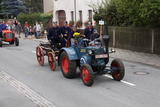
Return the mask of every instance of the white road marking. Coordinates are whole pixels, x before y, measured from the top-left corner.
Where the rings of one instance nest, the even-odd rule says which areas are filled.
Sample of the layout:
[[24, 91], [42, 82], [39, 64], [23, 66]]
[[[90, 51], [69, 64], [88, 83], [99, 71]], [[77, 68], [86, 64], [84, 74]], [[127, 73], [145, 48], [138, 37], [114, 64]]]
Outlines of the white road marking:
[[33, 51], [31, 52], [35, 54], [36, 52], [37, 51]]
[[[119, 81], [130, 86], [135, 86], [137, 85], [123, 80]], [[103, 76], [110, 78], [111, 79], [113, 79], [113, 77], [109, 75], [106, 74], [106, 75]]]
[[1, 79], [3, 80], [16, 89], [17, 89], [17, 91], [21, 93], [23, 95], [30, 99], [33, 103], [37, 104], [38, 107], [56, 107], [53, 103], [49, 101], [39, 94], [34, 91], [26, 85], [21, 82], [17, 80], [16, 79], [5, 72], [4, 71], [0, 71], [0, 79]]

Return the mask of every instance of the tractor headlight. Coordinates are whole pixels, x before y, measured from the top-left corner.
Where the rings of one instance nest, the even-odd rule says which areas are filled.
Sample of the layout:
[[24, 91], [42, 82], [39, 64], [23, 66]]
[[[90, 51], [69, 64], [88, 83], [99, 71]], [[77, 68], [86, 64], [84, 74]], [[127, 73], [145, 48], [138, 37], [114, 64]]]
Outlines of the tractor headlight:
[[93, 53], [92, 50], [88, 50], [88, 54], [91, 55]]

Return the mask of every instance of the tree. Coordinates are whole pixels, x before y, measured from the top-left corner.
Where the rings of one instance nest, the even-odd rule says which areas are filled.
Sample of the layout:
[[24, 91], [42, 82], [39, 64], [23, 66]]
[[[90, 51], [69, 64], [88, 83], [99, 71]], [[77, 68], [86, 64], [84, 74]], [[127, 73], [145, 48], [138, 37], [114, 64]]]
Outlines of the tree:
[[0, 5], [2, 10], [1, 10], [0, 14], [7, 17], [7, 18], [12, 16], [16, 16], [20, 13], [26, 13], [27, 12], [26, 7], [24, 4], [24, 2], [19, 0], [3, 0]]
[[43, 12], [43, 0], [24, 0], [29, 11], [29, 13], [39, 12]]
[[108, 25], [115, 26], [138, 26], [155, 27], [159, 27], [160, 25], [160, 0], [111, 0], [109, 3], [108, 0], [104, 0], [101, 5], [96, 8], [95, 9], [95, 5], [93, 9], [95, 10], [95, 12], [94, 18], [97, 22], [100, 18], [101, 19], [105, 20], [108, 24]]
[[160, 27], [160, 0], [144, 0], [144, 1], [140, 6], [140, 12], [141, 12], [140, 16], [144, 25], [150, 26], [153, 27]]
[[4, 0], [0, 0], [0, 13], [2, 13], [3, 7], [1, 4]]
[[17, 18], [22, 24], [24, 24], [26, 20], [27, 22], [28, 20], [29, 24], [33, 25], [38, 21], [39, 22], [43, 22], [43, 23], [46, 29], [48, 24], [48, 23], [50, 20], [50, 18], [51, 20], [53, 16], [51, 15], [53, 14], [45, 13], [47, 14], [41, 13], [34, 13], [26, 14], [22, 13], [18, 15]]

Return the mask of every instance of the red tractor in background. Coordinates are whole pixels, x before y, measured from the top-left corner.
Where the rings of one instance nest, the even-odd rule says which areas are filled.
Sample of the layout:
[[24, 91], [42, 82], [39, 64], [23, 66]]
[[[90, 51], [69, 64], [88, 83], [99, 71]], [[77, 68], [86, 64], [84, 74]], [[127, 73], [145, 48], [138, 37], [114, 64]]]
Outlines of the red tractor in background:
[[19, 40], [16, 36], [15, 38], [15, 34], [10, 30], [4, 30], [3, 29], [2, 34], [0, 38], [0, 47], [4, 46], [3, 45], [3, 41], [6, 42], [8, 42], [10, 45], [15, 44], [17, 46], [19, 46]]

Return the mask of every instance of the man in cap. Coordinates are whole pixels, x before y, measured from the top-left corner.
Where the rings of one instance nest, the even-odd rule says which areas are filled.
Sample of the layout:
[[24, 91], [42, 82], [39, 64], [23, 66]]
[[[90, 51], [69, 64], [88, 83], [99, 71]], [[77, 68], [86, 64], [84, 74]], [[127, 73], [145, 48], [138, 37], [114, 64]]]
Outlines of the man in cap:
[[94, 33], [94, 29], [91, 23], [89, 22], [88, 26], [85, 28], [84, 33], [84, 34], [87, 39], [91, 39], [91, 35]]

